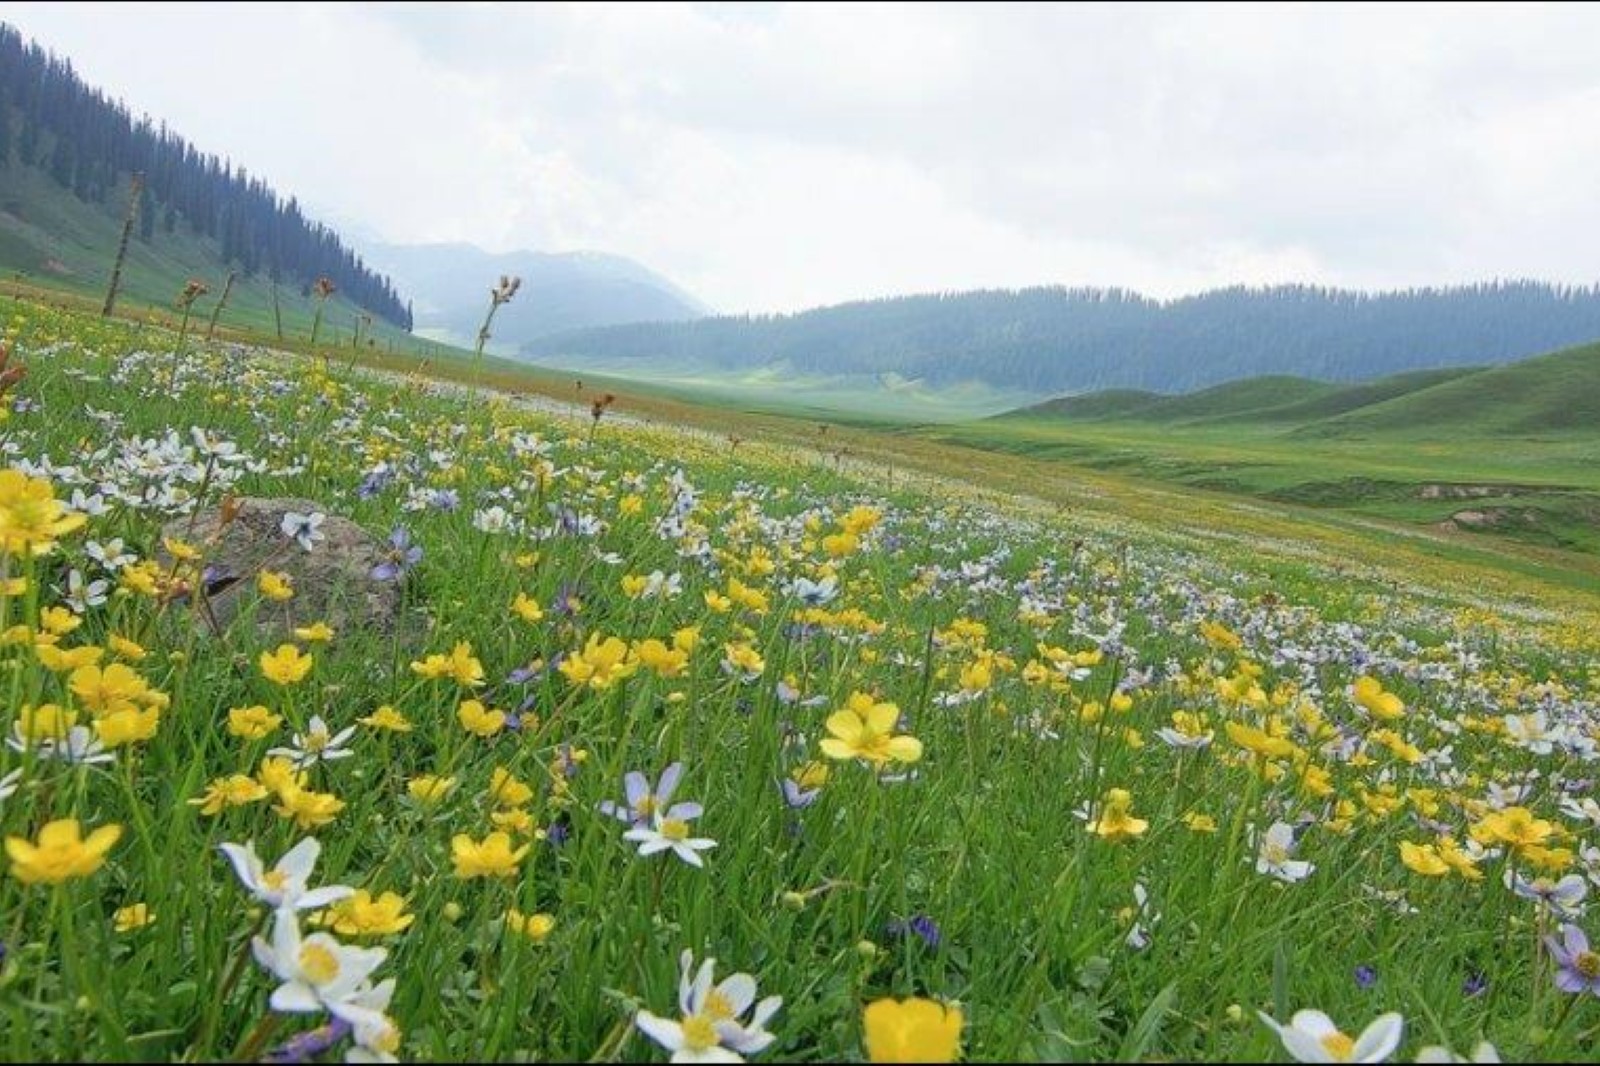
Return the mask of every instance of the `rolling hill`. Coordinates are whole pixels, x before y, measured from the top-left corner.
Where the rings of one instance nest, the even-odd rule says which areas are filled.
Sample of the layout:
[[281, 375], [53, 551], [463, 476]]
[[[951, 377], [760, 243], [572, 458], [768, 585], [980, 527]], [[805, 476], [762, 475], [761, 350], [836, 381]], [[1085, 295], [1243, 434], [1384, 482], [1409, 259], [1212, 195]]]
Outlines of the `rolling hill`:
[[707, 314], [705, 306], [665, 278], [624, 257], [592, 252], [565, 253], [517, 252], [497, 254], [463, 243], [406, 245], [370, 243], [363, 247], [370, 261], [395, 279], [412, 298], [417, 333], [472, 348], [487, 308], [489, 287], [502, 275], [516, 275], [524, 281], [520, 294], [496, 314], [489, 350], [509, 354], [542, 337], [565, 331], [643, 321], [683, 321]]
[[1087, 424], [1134, 423], [1175, 427], [1253, 425], [1295, 435], [1324, 437], [1394, 435], [1496, 436], [1574, 431], [1600, 432], [1600, 345], [1596, 343], [1539, 356], [1503, 366], [1410, 372], [1352, 386], [1281, 376], [1251, 378], [1176, 396], [1133, 390], [1109, 390], [1046, 401], [997, 416], [992, 421], [1052, 421]]

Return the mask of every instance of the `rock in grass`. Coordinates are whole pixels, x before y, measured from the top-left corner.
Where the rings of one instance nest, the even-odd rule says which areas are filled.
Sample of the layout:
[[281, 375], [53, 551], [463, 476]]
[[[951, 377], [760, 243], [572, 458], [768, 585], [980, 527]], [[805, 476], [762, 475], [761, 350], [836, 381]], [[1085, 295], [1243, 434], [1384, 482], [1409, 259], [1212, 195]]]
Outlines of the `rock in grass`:
[[[203, 511], [192, 522], [187, 517], [165, 524], [162, 537], [183, 541], [200, 552], [204, 590], [188, 597], [205, 629], [227, 630], [241, 616], [249, 619], [264, 642], [292, 639], [292, 629], [324, 622], [340, 634], [361, 630], [387, 635], [396, 631], [402, 606], [402, 582], [375, 580], [371, 572], [388, 558], [388, 545], [346, 518], [324, 514], [316, 503], [307, 499], [243, 497], [231, 501], [235, 514], [225, 525], [220, 507]], [[276, 602], [261, 592], [259, 579], [263, 571], [286, 575], [294, 593], [291, 599]]]

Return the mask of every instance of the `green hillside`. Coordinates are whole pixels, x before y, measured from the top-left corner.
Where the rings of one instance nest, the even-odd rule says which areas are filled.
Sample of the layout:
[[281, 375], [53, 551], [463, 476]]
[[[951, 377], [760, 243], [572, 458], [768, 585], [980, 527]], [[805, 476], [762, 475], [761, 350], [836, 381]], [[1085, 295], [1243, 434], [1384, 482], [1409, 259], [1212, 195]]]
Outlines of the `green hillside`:
[[[67, 290], [99, 301], [105, 293], [122, 222], [120, 215], [97, 204], [83, 202], [36, 168], [0, 167], [0, 280], [14, 286]], [[190, 278], [203, 280], [211, 290], [195, 304], [194, 313], [203, 328], [222, 291], [228, 271], [216, 240], [194, 236], [181, 221], [170, 235], [158, 224], [147, 243], [136, 235], [131, 239], [119, 297], [119, 311], [130, 312], [141, 306], [172, 310], [176, 297]], [[246, 277], [239, 275], [218, 324], [275, 335], [272, 284], [265, 276]], [[299, 285], [280, 285], [278, 295], [284, 335], [292, 340], [308, 338], [315, 309], [313, 299], [302, 295]], [[362, 311], [336, 294], [326, 309], [318, 339], [335, 344], [349, 344]], [[410, 335], [374, 316], [362, 332], [382, 345], [411, 345]]]
[[1506, 436], [1554, 433], [1600, 433], [1600, 343], [1596, 343], [1505, 366], [1457, 375], [1440, 383], [1356, 408], [1321, 422], [1306, 424], [1301, 432], [1311, 435], [1350, 436], [1378, 433], [1411, 436]]

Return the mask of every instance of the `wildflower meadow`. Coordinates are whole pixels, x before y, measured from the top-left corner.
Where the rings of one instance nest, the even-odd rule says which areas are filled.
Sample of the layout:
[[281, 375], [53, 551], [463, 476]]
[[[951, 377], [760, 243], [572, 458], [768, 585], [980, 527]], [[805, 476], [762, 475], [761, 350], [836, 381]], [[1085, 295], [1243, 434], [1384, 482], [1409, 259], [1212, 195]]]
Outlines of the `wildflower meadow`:
[[[1600, 877], [1600, 674], [1592, 625], [1378, 580], [1309, 551], [1302, 558], [1136, 522], [1056, 513], [939, 481], [920, 486], [777, 443], [629, 420], [623, 403], [557, 409], [331, 360], [220, 343], [20, 303], [0, 305], [7, 355], [0, 483], [0, 836], [0, 1054], [9, 1059], [741, 1061], [1439, 1060], [1590, 1059], [1600, 1026], [1600, 925], [1586, 910]], [[360, 576], [394, 604], [390, 617], [309, 617], [290, 563], [332, 551], [340, 519], [371, 535], [379, 556]], [[218, 536], [260, 499], [291, 500], [258, 567], [241, 573], [217, 565]]]

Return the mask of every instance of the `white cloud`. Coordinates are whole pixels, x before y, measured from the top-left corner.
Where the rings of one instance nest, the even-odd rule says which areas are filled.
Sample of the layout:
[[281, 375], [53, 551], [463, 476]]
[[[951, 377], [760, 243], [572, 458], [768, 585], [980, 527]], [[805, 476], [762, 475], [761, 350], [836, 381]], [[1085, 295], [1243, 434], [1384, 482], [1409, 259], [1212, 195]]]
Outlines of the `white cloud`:
[[83, 76], [332, 215], [399, 240], [468, 240], [491, 248], [600, 249], [639, 258], [723, 310], [775, 310], [886, 293], [1041, 283], [1118, 284], [1164, 295], [1241, 281], [1309, 280], [1354, 285], [1402, 285], [1520, 275], [1593, 281], [1600, 172], [1600, 69], [1591, 62], [1600, 10], [1559, 6], [1435, 7], [722, 5], [141, 7], [0, 4], [0, 16], [72, 58]]

